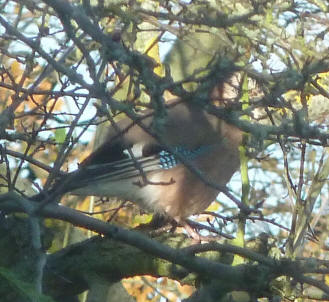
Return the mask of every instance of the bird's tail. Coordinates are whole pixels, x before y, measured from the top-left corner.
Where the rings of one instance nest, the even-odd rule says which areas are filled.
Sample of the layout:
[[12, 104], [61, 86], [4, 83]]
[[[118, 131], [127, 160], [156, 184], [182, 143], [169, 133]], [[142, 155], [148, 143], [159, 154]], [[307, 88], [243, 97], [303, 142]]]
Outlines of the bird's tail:
[[[90, 165], [84, 166], [73, 172], [60, 176], [53, 186], [48, 190], [43, 191], [31, 197], [30, 199], [38, 202], [46, 200], [52, 201], [60, 199], [64, 194], [101, 183], [105, 185], [112, 182], [129, 181], [134, 182], [140, 180], [141, 177], [146, 177], [146, 174], [155, 171], [163, 169], [159, 160], [159, 156], [155, 155], [154, 156], [134, 158], [129, 158], [113, 162], [94, 165]], [[88, 190], [82, 190], [87, 193], [88, 193]], [[89, 195], [95, 195], [95, 191], [94, 193]]]

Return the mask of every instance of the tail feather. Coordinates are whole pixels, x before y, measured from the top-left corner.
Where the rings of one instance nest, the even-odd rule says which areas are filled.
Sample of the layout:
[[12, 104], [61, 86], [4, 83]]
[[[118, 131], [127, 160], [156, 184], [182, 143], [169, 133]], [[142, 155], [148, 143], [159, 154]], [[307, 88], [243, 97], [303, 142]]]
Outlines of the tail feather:
[[106, 183], [117, 182], [121, 180], [127, 180], [131, 179], [132, 182], [147, 173], [154, 171], [161, 170], [161, 167], [159, 161], [159, 156], [151, 156], [147, 157], [141, 157], [132, 159], [130, 158], [108, 163], [88, 166], [83, 167], [75, 171], [63, 176], [56, 182], [52, 188], [47, 191], [44, 191], [31, 197], [30, 199], [36, 201], [42, 201], [46, 199], [55, 200], [59, 198], [65, 194], [78, 189], [90, 186], [94, 183], [96, 184], [101, 182]]

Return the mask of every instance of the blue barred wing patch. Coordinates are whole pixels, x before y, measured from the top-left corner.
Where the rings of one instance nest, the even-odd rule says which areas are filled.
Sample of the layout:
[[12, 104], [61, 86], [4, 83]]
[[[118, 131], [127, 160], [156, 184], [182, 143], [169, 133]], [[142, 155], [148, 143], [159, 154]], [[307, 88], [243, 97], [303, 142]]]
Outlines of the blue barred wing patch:
[[[163, 150], [159, 153], [160, 159], [160, 163], [159, 165], [161, 169], [169, 169], [173, 168], [181, 162], [176, 158], [176, 156], [175, 155], [167, 151]], [[194, 159], [195, 158], [207, 150], [209, 146], [202, 146], [196, 149], [192, 150], [186, 148], [182, 146], [178, 146], [174, 148], [175, 152], [176, 152], [188, 160]]]

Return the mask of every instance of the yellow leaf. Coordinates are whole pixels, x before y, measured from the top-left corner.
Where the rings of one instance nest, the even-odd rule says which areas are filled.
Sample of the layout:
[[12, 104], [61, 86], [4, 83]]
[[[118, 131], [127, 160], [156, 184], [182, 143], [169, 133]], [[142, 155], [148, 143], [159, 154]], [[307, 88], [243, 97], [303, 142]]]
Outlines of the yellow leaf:
[[160, 60], [159, 49], [158, 36], [155, 36], [155, 37], [147, 41], [145, 48], [145, 54], [146, 54], [150, 57], [157, 63], [157, 67], [154, 68], [154, 71], [157, 75], [162, 76], [164, 73], [163, 65], [162, 65]]
[[221, 205], [217, 202], [212, 202], [214, 203], [209, 204], [211, 205], [205, 210], [213, 212], [219, 211], [218, 210], [220, 206]]
[[329, 275], [327, 275], [329, 274], [325, 275], [325, 283], [328, 287], [329, 283]]
[[19, 82], [18, 76], [19, 78], [22, 74], [22, 71], [20, 63], [16, 61], [14, 61], [11, 65], [10, 67], [12, 75], [16, 80], [17, 78], [17, 82]]
[[150, 214], [145, 214], [141, 215], [135, 215], [133, 220], [132, 223], [135, 227], [136, 226], [140, 224], [145, 224], [149, 223], [152, 219], [153, 216]]

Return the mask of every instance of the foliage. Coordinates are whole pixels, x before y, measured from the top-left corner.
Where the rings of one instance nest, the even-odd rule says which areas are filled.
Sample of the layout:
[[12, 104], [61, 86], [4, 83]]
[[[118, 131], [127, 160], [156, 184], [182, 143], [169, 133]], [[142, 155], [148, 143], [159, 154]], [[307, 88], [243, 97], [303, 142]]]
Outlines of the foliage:
[[[2, 0], [0, 4], [0, 157], [0, 225], [3, 232], [10, 228], [13, 236], [0, 238], [0, 254], [10, 254], [8, 263], [1, 263], [0, 283], [8, 282], [12, 285], [2, 289], [5, 301], [23, 301], [27, 297], [48, 301], [47, 294], [57, 301], [74, 301], [75, 296], [89, 289], [89, 300], [101, 295], [100, 286], [106, 288], [101, 299], [106, 302], [106, 290], [127, 277], [124, 287], [140, 301], [159, 301], [165, 296], [171, 301], [189, 301], [241, 301], [241, 295], [250, 300], [329, 300], [328, 222], [328, 160], [329, 66], [328, 3], [324, 1], [202, 0], [189, 1], [67, 0]], [[200, 107], [245, 131], [245, 145], [241, 147], [242, 177], [238, 174], [231, 180], [229, 193], [220, 195], [207, 212], [196, 218], [207, 230], [212, 242], [193, 245], [186, 236], [169, 233], [152, 234], [144, 230], [144, 235], [128, 230], [149, 221], [152, 217], [128, 202], [87, 199], [65, 196], [60, 207], [55, 202], [47, 201], [41, 206], [28, 199], [41, 190], [47, 190], [64, 174], [77, 168], [77, 164], [101, 143], [105, 127], [125, 114], [131, 116], [143, 107], [153, 107], [159, 120], [164, 113], [164, 100], [179, 98], [197, 103]], [[14, 249], [21, 249], [27, 229], [32, 247], [25, 256]], [[51, 244], [45, 244], [42, 239], [48, 231], [56, 234]], [[29, 228], [16, 228], [11, 219], [25, 220]], [[35, 272], [27, 282], [20, 281], [24, 269]], [[103, 234], [106, 238], [91, 237], [95, 233]], [[216, 231], [224, 236], [215, 236]]]

